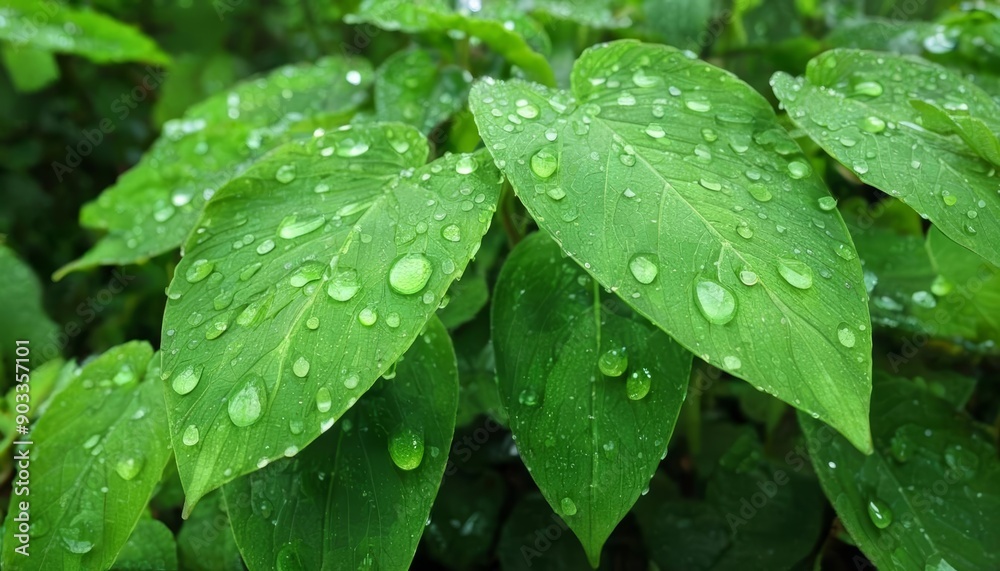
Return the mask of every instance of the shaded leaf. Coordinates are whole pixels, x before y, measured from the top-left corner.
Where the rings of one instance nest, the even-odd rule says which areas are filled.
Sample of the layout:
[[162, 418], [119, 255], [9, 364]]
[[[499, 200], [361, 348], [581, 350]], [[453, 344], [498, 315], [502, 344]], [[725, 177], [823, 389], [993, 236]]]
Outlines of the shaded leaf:
[[695, 354], [795, 406], [832, 423], [862, 449], [870, 448], [867, 423], [871, 342], [862, 272], [851, 239], [820, 177], [807, 164], [799, 148], [779, 125], [769, 103], [732, 75], [667, 47], [624, 41], [592, 47], [575, 63], [572, 94], [519, 82], [484, 82], [475, 86], [469, 100], [487, 146], [538, 224], [605, 286]]
[[230, 484], [224, 488], [236, 538], [250, 570], [262, 569], [406, 569], [412, 559], [442, 478], [453, 433], [458, 394], [458, 381], [454, 354], [446, 329], [434, 318], [397, 365], [394, 379], [380, 381], [327, 433], [303, 451]]
[[1000, 554], [992, 547], [1000, 543], [1000, 468], [992, 436], [949, 403], [904, 379], [879, 378], [874, 386], [872, 404], [872, 428], [876, 452], [868, 457], [857, 452], [843, 438], [804, 415], [799, 415], [813, 463], [828, 498], [855, 542], [879, 569], [995, 569], [1000, 563]]
[[411, 50], [397, 53], [384, 62], [376, 72], [375, 87], [375, 97], [376, 117], [381, 121], [397, 121], [411, 125], [428, 135], [437, 126], [463, 107], [471, 84], [471, 75], [457, 66], [440, 66], [429, 52], [422, 50]]
[[500, 568], [504, 571], [578, 571], [590, 567], [585, 553], [565, 522], [553, 512], [542, 496], [535, 494], [528, 494], [516, 504], [504, 524], [497, 549], [500, 562]]
[[[4, 567], [29, 570], [109, 568], [133, 531], [170, 457], [166, 418], [160, 391], [154, 378], [160, 372], [155, 365], [148, 367], [154, 352], [146, 342], [132, 342], [114, 348], [86, 364], [67, 387], [60, 392], [32, 428], [30, 495], [31, 530], [30, 558], [15, 553], [17, 526], [7, 525], [2, 549]], [[11, 511], [15, 511], [20, 497], [12, 495]]]
[[18, 91], [25, 92], [32, 92], [37, 91], [58, 80], [60, 74], [56, 60], [52, 53], [44, 50], [27, 47], [15, 47], [6, 43], [0, 43], [0, 50], [5, 68], [10, 76], [11, 82]]
[[488, 560], [489, 553], [499, 526], [500, 513], [506, 498], [506, 488], [502, 477], [494, 470], [487, 470], [475, 476], [460, 472], [446, 476], [433, 506], [423, 539], [431, 556], [451, 569], [469, 569]]
[[58, 357], [63, 349], [57, 342], [58, 326], [47, 316], [42, 304], [42, 286], [30, 267], [18, 258], [14, 251], [0, 243], [0, 273], [4, 278], [0, 283], [0, 344], [3, 360], [10, 364], [11, 371], [15, 362], [15, 345], [18, 340], [27, 340], [31, 351], [31, 363], [34, 367], [47, 360]]
[[917, 58], [853, 50], [830, 50], [811, 60], [804, 79], [778, 72], [772, 79], [773, 89], [795, 123], [838, 161], [851, 170], [863, 181], [900, 199], [930, 220], [951, 239], [996, 264], [1000, 264], [1000, 218], [994, 212], [1000, 205], [996, 190], [998, 180], [995, 168], [957, 135], [934, 130], [939, 124], [928, 125], [921, 112], [924, 102], [963, 113], [963, 122], [978, 122], [993, 133], [1000, 132], [1000, 106], [986, 93], [951, 70]]
[[166, 64], [170, 62], [169, 56], [160, 50], [152, 40], [131, 26], [94, 11], [77, 9], [58, 2], [37, 2], [33, 0], [4, 0], [0, 13], [0, 39], [7, 40], [15, 50], [22, 47], [83, 56], [97, 63], [111, 63], [131, 61], [138, 61], [156, 64]]
[[208, 205], [170, 285], [164, 320], [164, 387], [178, 467], [187, 497], [186, 511], [207, 492], [232, 479], [262, 467], [291, 449], [301, 449], [334, 423], [401, 356], [437, 308], [449, 285], [461, 274], [490, 223], [499, 192], [499, 175], [485, 155], [451, 155], [424, 166], [428, 144], [415, 129], [399, 124], [371, 124], [338, 131], [278, 148], [220, 191]]
[[193, 510], [178, 532], [177, 541], [180, 568], [190, 571], [242, 571], [246, 568], [237, 547], [231, 526], [222, 491], [209, 493]]
[[692, 356], [612, 295], [600, 293], [601, 287], [571, 260], [563, 257], [557, 245], [544, 233], [535, 233], [523, 241], [508, 258], [497, 281], [492, 319], [500, 394], [522, 459], [550, 505], [577, 534], [595, 567], [605, 541], [646, 487], [665, 451], [686, 392]]
[[163, 522], [150, 518], [140, 520], [110, 569], [117, 571], [167, 571], [178, 569], [177, 549], [173, 533]]
[[283, 66], [264, 76], [247, 80], [192, 107], [183, 118], [166, 122], [161, 136], [137, 165], [125, 173], [96, 200], [85, 205], [81, 212], [81, 225], [108, 232], [83, 257], [63, 267], [55, 274], [57, 279], [71, 271], [107, 264], [137, 263], [180, 246], [194, 226], [208, 199], [228, 182], [236, 178], [267, 152], [290, 140], [306, 138], [316, 126], [330, 128], [341, 124], [367, 97], [367, 89], [373, 75], [369, 64], [362, 60], [330, 57], [314, 63]]
[[[521, 11], [506, 3], [483, 3], [482, 12], [457, 12], [453, 10], [453, 4], [445, 0], [422, 0], [418, 2], [407, 0], [363, 0], [356, 13], [345, 16], [345, 21], [349, 23], [369, 23], [388, 30], [399, 30], [410, 33], [454, 31], [479, 38], [512, 63], [519, 66], [532, 78], [548, 85], [554, 84], [554, 75], [544, 55], [535, 50], [539, 47], [546, 48], [549, 40], [537, 22], [525, 17]], [[530, 44], [533, 39], [536, 46]]]

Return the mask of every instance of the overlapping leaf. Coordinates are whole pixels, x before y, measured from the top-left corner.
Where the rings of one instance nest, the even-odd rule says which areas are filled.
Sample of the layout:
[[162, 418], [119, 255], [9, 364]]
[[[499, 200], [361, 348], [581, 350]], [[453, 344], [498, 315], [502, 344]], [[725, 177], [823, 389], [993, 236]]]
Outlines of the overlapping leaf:
[[42, 289], [38, 279], [29, 266], [19, 259], [13, 251], [5, 246], [0, 245], [0, 273], [4, 278], [0, 285], [0, 300], [5, 300], [0, 309], [0, 359], [13, 364], [16, 341], [27, 341], [32, 352], [32, 364], [36, 365], [60, 355], [62, 347], [56, 344], [57, 327], [46, 314], [42, 304], [41, 295]]
[[356, 13], [347, 16], [344, 20], [350, 23], [370, 23], [389, 30], [400, 30], [411, 33], [426, 32], [458, 32], [480, 39], [512, 63], [519, 66], [533, 79], [549, 85], [555, 84], [553, 73], [543, 53], [547, 51], [549, 40], [543, 28], [534, 21], [524, 15], [522, 11], [506, 3], [483, 3], [482, 10], [458, 12], [453, 9], [453, 4], [444, 0], [423, 0], [416, 2], [408, 0], [363, 0]]
[[443, 475], [455, 425], [458, 389], [455, 355], [444, 326], [434, 318], [398, 364], [393, 379], [380, 381], [329, 431], [293, 459], [281, 460], [224, 488], [237, 542], [251, 571], [277, 569], [353, 570], [360, 569], [407, 569], [423, 532]]
[[119, 553], [111, 570], [116, 571], [127, 571], [160, 570], [178, 569], [177, 550], [176, 544], [172, 530], [160, 521], [150, 518], [140, 520], [128, 540]]
[[990, 148], [1000, 155], [995, 133], [1000, 133], [1000, 106], [988, 94], [953, 71], [917, 58], [853, 50], [830, 50], [811, 60], [805, 77], [795, 78], [780, 72], [771, 79], [774, 91], [795, 123], [844, 166], [852, 170], [861, 180], [902, 200], [942, 230], [951, 239], [1000, 266], [1000, 196], [996, 191], [1000, 181]]
[[[83, 367], [69, 385], [59, 393], [34, 426], [30, 436], [33, 443], [30, 448], [30, 556], [17, 555], [13, 550], [21, 544], [14, 535], [21, 532], [11, 521], [6, 526], [3, 547], [3, 568], [29, 570], [109, 568], [128, 539], [153, 492], [170, 457], [169, 437], [161, 392], [155, 378], [160, 371], [151, 360], [154, 351], [145, 342], [132, 342], [110, 350]], [[23, 497], [11, 495], [12, 512], [18, 511], [16, 507]]]
[[108, 232], [89, 252], [57, 272], [57, 278], [73, 270], [104, 264], [136, 263], [181, 246], [211, 195], [246, 169], [268, 151], [315, 128], [337, 126], [365, 100], [373, 74], [367, 61], [331, 57], [309, 64], [284, 66], [260, 78], [248, 80], [189, 109], [183, 118], [166, 122], [161, 136], [135, 167], [128, 171], [96, 200], [85, 205], [81, 213], [81, 224]]
[[437, 308], [451, 282], [461, 274], [490, 223], [499, 192], [499, 174], [485, 155], [452, 155], [423, 166], [429, 149], [418, 131], [402, 124], [373, 124], [338, 131], [280, 147], [221, 190], [208, 205], [170, 284], [164, 322], [164, 386], [179, 472], [186, 491], [188, 509], [209, 490], [304, 447], [334, 423], [401, 356]]
[[668, 47], [623, 41], [590, 48], [574, 66], [572, 94], [518, 81], [478, 83], [469, 99], [487, 146], [536, 221], [597, 280], [699, 357], [834, 425], [862, 449], [870, 448], [867, 417], [870, 386], [871, 340], [862, 271], [851, 239], [822, 181], [780, 125], [767, 101], [732, 75]]
[[457, 66], [439, 66], [431, 54], [423, 50], [400, 51], [388, 59], [377, 71], [375, 82], [375, 98], [376, 115], [380, 121], [398, 121], [414, 126], [427, 135], [438, 125], [464, 106], [472, 76]]
[[160, 50], [153, 41], [134, 28], [97, 12], [77, 9], [58, 2], [38, 2], [34, 0], [5, 0], [0, 7], [0, 39], [8, 41], [16, 48], [22, 47], [80, 55], [98, 63], [112, 63], [130, 61], [138, 61], [157, 64], [166, 64], [170, 62], [169, 56]]
[[686, 391], [692, 355], [636, 314], [614, 295], [600, 293], [601, 287], [573, 261], [563, 257], [557, 245], [544, 233], [535, 233], [520, 244], [507, 261], [496, 285], [492, 318], [500, 392], [521, 457], [547, 500], [579, 537], [591, 561], [596, 567], [604, 542], [643, 491], [664, 454]]
[[852, 448], [845, 440], [806, 416], [799, 417], [807, 438], [811, 459], [826, 493], [854, 541], [879, 569], [988, 569], [1000, 566], [1000, 557], [994, 547], [1000, 542], [1000, 468], [992, 435], [950, 404], [907, 380], [886, 378], [875, 382], [872, 405], [872, 427], [876, 453], [865, 457]]

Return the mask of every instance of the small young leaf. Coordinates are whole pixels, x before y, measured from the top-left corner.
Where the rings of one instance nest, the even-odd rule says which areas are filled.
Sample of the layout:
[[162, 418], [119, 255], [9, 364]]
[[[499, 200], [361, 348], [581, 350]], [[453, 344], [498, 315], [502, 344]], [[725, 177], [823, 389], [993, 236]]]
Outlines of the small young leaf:
[[[34, 426], [30, 436], [30, 510], [31, 518], [29, 558], [14, 552], [21, 543], [13, 535], [23, 532], [9, 520], [3, 543], [3, 568], [30, 570], [93, 568], [109, 568], [128, 539], [152, 494], [170, 457], [169, 436], [161, 392], [155, 378], [160, 372], [153, 362], [153, 349], [144, 342], [132, 342], [114, 348], [86, 364], [68, 386], [60, 392]], [[21, 496], [11, 495], [11, 513], [16, 513]]]
[[446, 329], [435, 318], [397, 365], [394, 378], [378, 382], [331, 430], [303, 451], [286, 450], [287, 458], [224, 487], [238, 545], [251, 571], [274, 569], [316, 569], [353, 571], [357, 569], [406, 569], [413, 557], [443, 475], [455, 425], [458, 385], [454, 353]]
[[454, 31], [479, 38], [512, 63], [521, 67], [533, 79], [548, 85], [554, 85], [554, 75], [546, 58], [532, 47], [530, 41], [544, 48], [548, 46], [548, 39], [544, 31], [536, 22], [524, 16], [522, 11], [503, 4], [484, 3], [482, 12], [457, 12], [453, 10], [452, 3], [442, 0], [415, 2], [408, 0], [363, 0], [356, 13], [345, 17], [346, 22], [355, 24], [364, 23], [372, 24], [388, 30], [400, 30], [411, 33], [426, 32], [444, 33]]
[[561, 256], [559, 248], [545, 233], [535, 233], [522, 242], [509, 257], [498, 279], [493, 306], [493, 332], [501, 397], [522, 459], [548, 502], [577, 534], [595, 568], [606, 539], [647, 486], [666, 449], [687, 388], [692, 355], [632, 311], [613, 295], [601, 294], [601, 286], [572, 261]]
[[[826, 52], [810, 61], [805, 77], [795, 78], [780, 72], [771, 79], [773, 89], [794, 122], [834, 158], [855, 173], [863, 181], [904, 201], [956, 242], [1000, 266], [1000, 223], [996, 168], [991, 162], [1000, 151], [995, 134], [1000, 132], [1000, 105], [982, 90], [952, 70], [916, 58], [856, 50], [839, 49]], [[957, 129], [963, 136], [952, 134]]]
[[697, 356], [836, 426], [861, 449], [870, 449], [868, 421], [871, 357], [871, 334], [860, 263], [835, 203], [799, 148], [778, 123], [769, 103], [736, 77], [669, 47], [620, 41], [591, 48], [575, 63], [572, 94], [521, 82], [483, 82], [473, 87], [470, 104], [487, 146], [538, 224], [593, 276]]
[[876, 453], [865, 457], [822, 424], [800, 414], [799, 419], [807, 438], [810, 455], [823, 487], [843, 523], [861, 550], [881, 569], [990, 569], [1000, 567], [1000, 554], [992, 547], [1000, 544], [1000, 463], [997, 459], [993, 436], [949, 403], [904, 379], [879, 378], [874, 386], [872, 404], [872, 428]]
[[463, 107], [470, 87], [471, 77], [466, 71], [454, 66], [440, 67], [429, 52], [422, 50], [411, 50], [397, 53], [384, 62], [376, 73], [374, 98], [377, 118], [381, 121], [391, 122], [396, 121], [409, 124], [428, 135], [437, 126]]
[[94, 11], [76, 9], [59, 2], [38, 2], [34, 0], [4, 0], [0, 22], [0, 39], [8, 41], [15, 50], [22, 47], [79, 55], [98, 63], [111, 63], [137, 61], [155, 64], [169, 64], [170, 57], [160, 50], [155, 42], [131, 26]]
[[265, 466], [291, 448], [301, 449], [329, 427], [401, 356], [437, 308], [452, 281], [461, 275], [488, 227], [498, 199], [500, 175], [485, 154], [452, 155], [423, 166], [428, 153], [426, 141], [414, 128], [399, 124], [369, 124], [286, 144], [268, 155], [219, 192], [208, 205], [170, 285], [164, 320], [164, 388], [178, 468], [187, 496], [186, 511], [207, 492], [236, 477]]
[[80, 213], [83, 226], [109, 232], [81, 258], [60, 269], [55, 275], [56, 279], [72, 271], [107, 264], [137, 263], [180, 246], [191, 230], [212, 194], [244, 171], [265, 153], [290, 140], [307, 136], [318, 126], [333, 127], [339, 125], [366, 99], [373, 73], [367, 61], [330, 57], [315, 63], [285, 66], [258, 78], [247, 80], [194, 106], [180, 119], [167, 122], [160, 137], [137, 165], [122, 176], [96, 200], [85, 205]]

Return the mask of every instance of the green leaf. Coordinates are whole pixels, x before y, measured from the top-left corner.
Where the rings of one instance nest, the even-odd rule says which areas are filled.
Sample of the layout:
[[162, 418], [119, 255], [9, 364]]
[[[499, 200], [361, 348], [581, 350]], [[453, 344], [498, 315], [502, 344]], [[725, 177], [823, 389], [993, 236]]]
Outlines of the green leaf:
[[[16, 553], [18, 526], [7, 524], [3, 545], [3, 567], [28, 570], [109, 568], [135, 527], [170, 457], [169, 438], [161, 393], [154, 378], [160, 371], [150, 362], [154, 352], [146, 342], [133, 342], [111, 349], [82, 368], [69, 386], [60, 392], [32, 428], [28, 450], [31, 458], [30, 498], [31, 538], [28, 558]], [[12, 495], [11, 512], [16, 514], [21, 496]]]
[[58, 357], [62, 351], [62, 346], [57, 343], [58, 328], [45, 313], [41, 303], [42, 287], [31, 268], [17, 257], [13, 250], [0, 243], [0, 273], [4, 278], [0, 283], [0, 349], [4, 362], [10, 363], [12, 368], [15, 361], [15, 345], [18, 340], [27, 340], [31, 351], [31, 362], [34, 367], [47, 360]]
[[445, 478], [433, 506], [423, 537], [424, 544], [432, 557], [452, 569], [470, 569], [487, 562], [499, 524], [500, 515], [506, 499], [506, 490], [503, 477], [495, 471], [489, 469], [475, 476], [460, 471]]
[[879, 379], [874, 386], [872, 404], [872, 428], [876, 453], [865, 456], [852, 449], [846, 441], [818, 423], [800, 414], [799, 419], [807, 438], [811, 458], [827, 496], [855, 542], [879, 569], [987, 569], [1000, 567], [1000, 555], [994, 547], [1000, 543], [1000, 468], [992, 435], [950, 404], [908, 381], [895, 378]]
[[453, 280], [460, 276], [490, 223], [499, 192], [499, 175], [486, 155], [451, 155], [424, 166], [428, 151], [425, 139], [413, 128], [398, 124], [369, 124], [287, 144], [269, 154], [220, 191], [210, 201], [169, 287], [163, 327], [165, 392], [178, 467], [187, 497], [186, 512], [204, 493], [306, 445], [331, 426], [400, 357], [432, 315]]
[[500, 568], [504, 571], [578, 571], [589, 567], [587, 558], [579, 543], [574, 540], [566, 523], [555, 514], [540, 495], [528, 494], [515, 505], [502, 529], [497, 550], [500, 562]]
[[163, 522], [150, 518], [140, 520], [112, 566], [112, 571], [144, 571], [155, 570], [166, 571], [178, 569], [177, 549], [173, 533]]
[[507, 60], [520, 67], [533, 79], [548, 85], [554, 85], [554, 75], [545, 57], [533, 49], [528, 40], [535, 39], [537, 44], [544, 46], [548, 44], [547, 36], [537, 23], [525, 17], [521, 11], [505, 3], [495, 5], [484, 5], [485, 12], [454, 12], [452, 3], [445, 0], [425, 0], [418, 2], [407, 0], [363, 0], [356, 13], [345, 16], [345, 21], [354, 24], [367, 23], [389, 30], [399, 30], [410, 33], [431, 32], [442, 33], [452, 31], [479, 38]]
[[180, 568], [189, 571], [244, 571], [245, 567], [235, 541], [222, 491], [220, 490], [209, 494], [195, 507], [181, 527], [177, 539]]
[[330, 57], [314, 63], [283, 66], [264, 76], [242, 82], [192, 107], [182, 118], [165, 123], [162, 135], [137, 165], [121, 176], [115, 185], [104, 191], [98, 199], [85, 205], [80, 213], [83, 226], [109, 232], [80, 259], [70, 263], [55, 273], [56, 280], [71, 271], [107, 264], [120, 265], [139, 262], [179, 247], [193, 228], [208, 198], [231, 180], [237, 177], [267, 152], [290, 140], [307, 137], [315, 127], [332, 127], [342, 124], [365, 99], [373, 74], [369, 64], [362, 60]]
[[642, 493], [665, 452], [686, 392], [692, 355], [632, 311], [614, 295], [600, 293], [601, 287], [571, 260], [562, 257], [559, 248], [545, 233], [535, 233], [522, 242], [508, 259], [497, 281], [492, 318], [500, 393], [522, 459], [547, 500], [579, 537], [595, 568], [605, 541]]
[[[992, 346], [1000, 337], [1000, 269], [960, 246], [943, 234], [936, 226], [932, 226], [927, 234], [926, 245], [931, 263], [940, 277], [937, 282], [943, 308], [947, 310], [954, 319], [967, 326], [969, 330], [962, 332], [970, 339], [985, 341]], [[936, 321], [945, 321], [943, 317]]]
[[[962, 125], [982, 122], [982, 128], [1000, 133], [1000, 106], [985, 92], [953, 71], [917, 58], [853, 50], [830, 50], [811, 60], [804, 79], [778, 72], [772, 79], [773, 89], [795, 123], [838, 161], [851, 170], [863, 181], [904, 201], [958, 243], [1000, 266], [1000, 219], [991, 210], [998, 208], [996, 169], [960, 137], [933, 129], [941, 125], [921, 125], [927, 106], [916, 102], [927, 102], [953, 110], [962, 109]], [[978, 141], [980, 135], [968, 134]]]
[[34, 0], [4, 0], [0, 10], [0, 39], [10, 42], [16, 49], [22, 47], [79, 55], [98, 63], [111, 63], [137, 61], [155, 64], [169, 64], [170, 58], [158, 48], [155, 42], [134, 28], [102, 14], [88, 10], [79, 10], [57, 2], [38, 2]]
[[454, 430], [458, 393], [458, 381], [454, 353], [445, 328], [434, 318], [396, 367], [394, 379], [379, 381], [329, 432], [298, 454], [238, 480], [224, 488], [236, 539], [251, 571], [270, 569], [406, 569], [413, 557], [443, 475]]
[[575, 22], [588, 27], [609, 29], [629, 27], [632, 22], [628, 16], [615, 14], [626, 11], [620, 8], [621, 3], [615, 0], [589, 0], [582, 2], [574, 0], [517, 0], [516, 4], [520, 10], [542, 12], [559, 19]]
[[395, 121], [410, 124], [427, 135], [437, 126], [463, 107], [466, 100], [472, 76], [457, 66], [440, 66], [429, 52], [422, 50], [410, 50], [394, 54], [376, 71], [375, 88], [375, 107], [378, 120], [390, 122]]
[[33, 92], [42, 89], [57, 80], [60, 74], [57, 62], [51, 52], [28, 47], [17, 48], [7, 43], [0, 43], [0, 52], [5, 67], [15, 88], [21, 92]]
[[751, 436], [738, 439], [723, 455], [708, 481], [704, 500], [681, 497], [674, 484], [666, 479], [655, 478], [648, 494], [638, 502], [635, 512], [653, 561], [664, 571], [738, 570], [751, 569], [790, 569], [813, 551], [822, 531], [824, 504], [822, 495], [815, 479], [805, 473], [808, 462], [803, 454], [790, 452], [782, 463], [763, 459], [763, 449], [751, 431]]
[[588, 272], [697, 356], [836, 426], [861, 449], [870, 449], [867, 414], [870, 383], [871, 341], [862, 272], [851, 239], [819, 175], [810, 168], [797, 145], [780, 126], [768, 102], [734, 76], [668, 47], [621, 41], [589, 49], [574, 66], [572, 94], [516, 81], [479, 83], [470, 94], [471, 106], [487, 146], [535, 220]]

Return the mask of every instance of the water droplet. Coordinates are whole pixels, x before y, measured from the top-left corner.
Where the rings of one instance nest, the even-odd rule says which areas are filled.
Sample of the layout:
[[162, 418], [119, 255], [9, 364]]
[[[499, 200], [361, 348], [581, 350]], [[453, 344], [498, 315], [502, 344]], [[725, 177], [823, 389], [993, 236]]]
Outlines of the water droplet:
[[690, 110], [697, 112], [707, 112], [711, 110], [711, 104], [706, 101], [693, 100], [685, 101], [685, 106]]
[[204, 259], [197, 259], [188, 268], [185, 274], [186, 280], [190, 283], [196, 283], [205, 279], [214, 270], [214, 263]]
[[761, 202], [766, 202], [772, 200], [772, 195], [765, 185], [757, 183], [753, 183], [747, 188], [752, 197]]
[[887, 124], [881, 119], [874, 116], [867, 116], [862, 123], [862, 128], [869, 133], [879, 133], [885, 130]]
[[320, 321], [318, 317], [314, 316], [308, 318], [306, 322], [306, 327], [311, 330], [315, 330], [319, 327]]
[[649, 136], [655, 139], [660, 139], [664, 137], [666, 133], [663, 127], [658, 124], [650, 123], [645, 129], [645, 133]]
[[806, 163], [799, 161], [790, 161], [787, 166], [790, 176], [794, 179], [801, 179], [809, 175], [810, 171], [810, 167]]
[[263, 379], [258, 375], [251, 373], [242, 379], [234, 388], [229, 397], [228, 406], [228, 413], [231, 420], [237, 427], [244, 427], [252, 425], [263, 415], [266, 398], [266, 390]]
[[547, 150], [540, 150], [531, 157], [530, 162], [530, 167], [533, 173], [537, 176], [544, 179], [550, 178], [556, 171], [558, 167], [558, 157]]
[[294, 375], [300, 378], [304, 378], [308, 375], [310, 368], [310, 364], [308, 360], [303, 356], [299, 356], [293, 364], [292, 369]]
[[911, 296], [913, 303], [920, 307], [928, 309], [933, 309], [937, 305], [936, 298], [929, 292], [921, 290], [913, 293]]
[[736, 310], [736, 299], [732, 292], [724, 286], [714, 281], [706, 279], [701, 279], [695, 284], [695, 295], [698, 307], [705, 318], [711, 323], [721, 325], [728, 323], [734, 317]]
[[554, 200], [558, 201], [563, 199], [566, 195], [565, 191], [559, 187], [552, 187], [554, 188], [549, 188], [546, 192], [547, 195]]
[[886, 503], [874, 498], [868, 502], [867, 508], [869, 516], [873, 524], [879, 529], [885, 529], [892, 523], [893, 517], [892, 511]]
[[723, 366], [728, 370], [737, 370], [741, 368], [742, 364], [741, 360], [738, 356], [731, 355], [723, 357]]
[[256, 249], [257, 253], [263, 255], [268, 253], [274, 249], [275, 245], [274, 240], [268, 239], [259, 244]]
[[357, 141], [351, 138], [347, 138], [342, 141], [342, 144], [337, 147], [336, 154], [341, 157], [350, 158], [360, 156], [369, 150], [369, 144], [361, 139]]
[[476, 171], [479, 165], [475, 158], [470, 155], [463, 155], [456, 163], [455, 169], [458, 174], [467, 175]]
[[607, 351], [600, 356], [598, 360], [598, 366], [603, 375], [610, 377], [617, 377], [622, 375], [626, 370], [628, 363], [628, 359], [624, 349], [612, 349]]
[[366, 307], [359, 312], [358, 317], [359, 322], [363, 325], [369, 327], [375, 324], [377, 320], [377, 313], [375, 309], [370, 307]]
[[404, 295], [414, 294], [424, 289], [432, 273], [432, 264], [425, 255], [417, 253], [411, 253], [400, 257], [393, 265], [389, 273], [389, 283], [393, 290]]
[[401, 319], [399, 314], [395, 312], [391, 312], [386, 316], [385, 321], [386, 325], [392, 328], [396, 328], [400, 325]]
[[187, 446], [194, 446], [199, 442], [200, 436], [199, 430], [197, 426], [193, 424], [187, 426], [182, 435], [182, 443]]
[[140, 454], [127, 457], [121, 459], [116, 463], [115, 468], [116, 473], [124, 480], [129, 481], [134, 479], [141, 471], [144, 465], [144, 457]]
[[329, 389], [325, 386], [318, 389], [315, 396], [316, 402], [316, 407], [319, 412], [324, 413], [328, 412], [332, 406], [332, 395]]
[[286, 164], [278, 168], [275, 174], [275, 179], [279, 182], [285, 184], [292, 182], [296, 176], [296, 168], [294, 164]]
[[854, 249], [850, 245], [844, 244], [839, 244], [835, 249], [835, 253], [840, 257], [845, 260], [849, 261], [855, 259], [856, 255]]
[[811, 268], [803, 262], [792, 258], [779, 258], [778, 263], [778, 270], [780, 275], [784, 278], [786, 282], [796, 288], [805, 290], [811, 288], [813, 281], [813, 273]]
[[851, 348], [855, 346], [856, 338], [854, 331], [847, 323], [842, 323], [838, 326], [837, 333], [839, 341], [844, 347]]
[[442, 228], [441, 234], [444, 239], [453, 242], [459, 242], [461, 239], [461, 231], [460, 227], [454, 224], [451, 224]]
[[642, 284], [649, 284], [653, 282], [658, 275], [657, 257], [652, 254], [638, 254], [633, 257], [629, 263], [629, 269], [636, 281]]
[[739, 279], [744, 285], [751, 286], [755, 285], [759, 279], [757, 274], [751, 270], [743, 270], [739, 272]]
[[352, 374], [345, 378], [343, 382], [344, 387], [350, 390], [357, 388], [360, 382], [358, 375]]
[[826, 211], [831, 211], [835, 209], [837, 205], [837, 200], [830, 196], [825, 196], [818, 199], [818, 205], [821, 210]]
[[337, 301], [347, 301], [353, 298], [361, 288], [357, 272], [353, 270], [347, 270], [339, 273], [331, 279], [327, 286], [327, 292], [330, 297]]
[[408, 471], [416, 469], [421, 463], [424, 453], [424, 444], [423, 437], [417, 432], [409, 428], [404, 428], [390, 437], [389, 446], [389, 452], [392, 459], [396, 466], [403, 470]]
[[533, 388], [527, 388], [519, 392], [518, 401], [521, 405], [528, 406], [537, 406], [540, 401], [538, 393]]
[[[539, 112], [539, 108], [533, 104], [525, 101], [523, 103], [516, 108], [515, 112], [520, 116], [527, 119], [532, 119], [538, 116]], [[522, 103], [520, 101], [517, 103]]]
[[642, 368], [641, 371], [634, 371], [628, 377], [626, 383], [626, 394], [629, 399], [635, 401], [643, 399], [649, 392], [651, 388], [651, 375], [647, 368]]
[[180, 395], [185, 395], [193, 391], [199, 382], [204, 367], [200, 366], [188, 366], [172, 380], [172, 387], [175, 392]]
[[315, 215], [294, 215], [286, 216], [280, 223], [278, 227], [278, 235], [285, 239], [293, 239], [309, 233], [321, 227], [325, 221], [325, 217], [320, 213]]
[[560, 508], [563, 516], [574, 516], [577, 512], [577, 507], [571, 498], [565, 496], [560, 502]]
[[751, 227], [745, 221], [741, 221], [737, 226], [737, 233], [745, 239], [750, 239], [753, 237], [754, 233]]
[[722, 189], [722, 185], [720, 183], [702, 178], [699, 180], [699, 184], [705, 188], [709, 190], [715, 191], [719, 191]]

